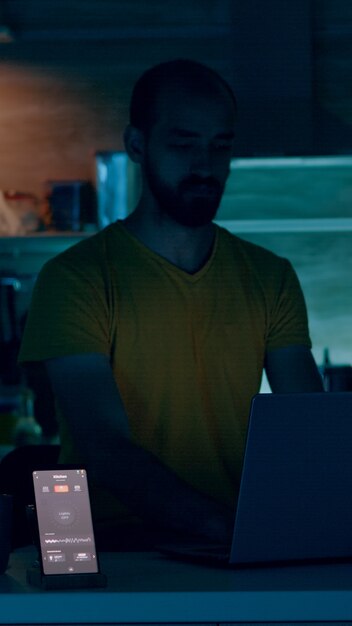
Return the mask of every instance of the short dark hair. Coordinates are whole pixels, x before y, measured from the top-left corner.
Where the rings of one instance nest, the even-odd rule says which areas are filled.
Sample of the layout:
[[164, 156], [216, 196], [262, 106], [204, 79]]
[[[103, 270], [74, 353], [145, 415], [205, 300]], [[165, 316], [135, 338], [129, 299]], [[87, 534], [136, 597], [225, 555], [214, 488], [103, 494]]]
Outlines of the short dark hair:
[[130, 104], [130, 124], [143, 131], [147, 131], [157, 120], [157, 103], [158, 97], [163, 89], [173, 85], [186, 87], [192, 92], [206, 94], [223, 91], [229, 95], [236, 111], [237, 107], [236, 97], [231, 87], [216, 71], [201, 63], [187, 59], [178, 59], [171, 61], [163, 62], [149, 69], [140, 76], [133, 89]]

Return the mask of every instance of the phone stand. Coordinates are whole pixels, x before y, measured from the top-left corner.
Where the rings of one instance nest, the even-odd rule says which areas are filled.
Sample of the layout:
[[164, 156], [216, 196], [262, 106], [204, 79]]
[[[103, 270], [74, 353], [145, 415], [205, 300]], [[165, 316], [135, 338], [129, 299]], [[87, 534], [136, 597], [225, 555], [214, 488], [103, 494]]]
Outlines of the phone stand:
[[106, 587], [107, 583], [107, 577], [103, 573], [75, 574], [68, 574], [46, 575], [42, 573], [39, 562], [37, 560], [32, 566], [27, 569], [27, 580], [28, 584], [36, 586], [46, 590], [78, 589], [85, 588], [99, 588]]

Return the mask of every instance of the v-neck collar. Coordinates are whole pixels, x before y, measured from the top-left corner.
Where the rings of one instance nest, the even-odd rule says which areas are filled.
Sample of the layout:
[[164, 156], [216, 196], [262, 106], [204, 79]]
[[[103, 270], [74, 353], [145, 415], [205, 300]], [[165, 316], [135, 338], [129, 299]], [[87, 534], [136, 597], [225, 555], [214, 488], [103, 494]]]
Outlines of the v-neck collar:
[[191, 283], [194, 283], [200, 280], [208, 271], [212, 264], [218, 248], [219, 234], [219, 229], [217, 225], [215, 225], [215, 235], [211, 254], [205, 263], [199, 270], [194, 273], [190, 273], [174, 264], [170, 261], [147, 246], [137, 237], [128, 230], [120, 220], [115, 224], [133, 244], [146, 256], [158, 263], [159, 265], [164, 266], [167, 271], [177, 274], [185, 280]]

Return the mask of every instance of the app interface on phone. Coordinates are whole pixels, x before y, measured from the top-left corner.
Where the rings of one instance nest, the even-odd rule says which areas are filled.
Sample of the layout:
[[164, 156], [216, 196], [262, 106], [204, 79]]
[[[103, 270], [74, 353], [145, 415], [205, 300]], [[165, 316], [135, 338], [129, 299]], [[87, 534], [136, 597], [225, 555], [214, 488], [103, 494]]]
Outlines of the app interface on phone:
[[33, 478], [44, 574], [65, 574], [92, 573], [98, 571], [97, 556], [95, 546], [86, 471], [82, 469], [68, 469], [70, 470], [50, 471], [45, 470], [33, 472]]

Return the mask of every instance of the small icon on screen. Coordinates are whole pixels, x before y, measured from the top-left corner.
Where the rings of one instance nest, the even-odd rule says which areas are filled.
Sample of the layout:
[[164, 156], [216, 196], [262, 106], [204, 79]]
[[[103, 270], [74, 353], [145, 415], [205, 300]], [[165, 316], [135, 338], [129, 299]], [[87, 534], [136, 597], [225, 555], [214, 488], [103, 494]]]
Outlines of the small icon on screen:
[[69, 487], [67, 484], [64, 484], [60, 485], [54, 485], [54, 492], [57, 493], [65, 493], [69, 492]]

